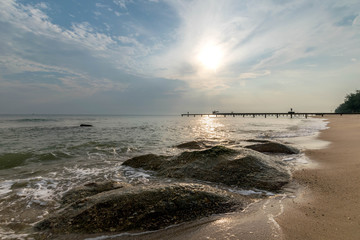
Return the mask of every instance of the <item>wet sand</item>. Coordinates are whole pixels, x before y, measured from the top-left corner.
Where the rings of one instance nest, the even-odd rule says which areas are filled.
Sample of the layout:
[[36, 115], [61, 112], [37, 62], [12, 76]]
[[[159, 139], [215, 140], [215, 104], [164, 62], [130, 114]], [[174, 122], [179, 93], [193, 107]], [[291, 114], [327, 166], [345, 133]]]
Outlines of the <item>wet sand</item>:
[[304, 186], [304, 190], [295, 198], [291, 200], [287, 199], [284, 204], [285, 208], [284, 213], [275, 219], [283, 232], [283, 239], [360, 239], [360, 116], [326, 116], [330, 123], [329, 124], [330, 129], [325, 130], [320, 134], [319, 138], [331, 142], [327, 149], [309, 150], [306, 153], [307, 156], [318, 163], [316, 168], [304, 169], [294, 172], [294, 181]]

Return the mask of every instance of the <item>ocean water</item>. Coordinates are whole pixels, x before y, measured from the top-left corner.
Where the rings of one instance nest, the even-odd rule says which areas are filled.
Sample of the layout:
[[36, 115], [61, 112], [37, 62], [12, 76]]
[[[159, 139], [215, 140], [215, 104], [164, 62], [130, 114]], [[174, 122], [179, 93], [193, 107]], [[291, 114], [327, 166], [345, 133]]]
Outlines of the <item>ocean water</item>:
[[[326, 128], [326, 120], [310, 118], [280, 118], [206, 117], [154, 116], [74, 116], [52, 115], [28, 115], [8, 116], [2, 115], [0, 119], [0, 239], [26, 239], [34, 224], [43, 219], [59, 205], [59, 200], [64, 192], [76, 186], [92, 181], [114, 180], [134, 183], [138, 182], [150, 184], [154, 181], [158, 181], [152, 172], [138, 170], [122, 166], [123, 162], [132, 157], [150, 153], [166, 155], [174, 155], [186, 150], [175, 148], [178, 144], [195, 140], [206, 141], [208, 145], [221, 145], [233, 148], [238, 148], [246, 145], [245, 139], [267, 139], [293, 143], [302, 149], [309, 146], [301, 143], [311, 142], [314, 136], [321, 130]], [[284, 156], [283, 160], [297, 164], [307, 164], [306, 156], [299, 154], [295, 156]], [[243, 194], [254, 193], [253, 189], [237, 189], [236, 191]], [[94, 125], [92, 127], [79, 127], [82, 123]]]

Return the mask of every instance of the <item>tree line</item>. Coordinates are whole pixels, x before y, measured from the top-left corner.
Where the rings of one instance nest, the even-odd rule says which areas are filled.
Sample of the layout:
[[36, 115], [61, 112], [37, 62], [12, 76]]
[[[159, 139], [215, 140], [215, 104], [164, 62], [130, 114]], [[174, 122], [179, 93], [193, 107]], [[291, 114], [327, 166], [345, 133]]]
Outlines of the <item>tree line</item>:
[[341, 104], [336, 108], [335, 113], [360, 113], [360, 90], [356, 90], [356, 93], [351, 93], [347, 95], [346, 96], [344, 101], [345, 102]]

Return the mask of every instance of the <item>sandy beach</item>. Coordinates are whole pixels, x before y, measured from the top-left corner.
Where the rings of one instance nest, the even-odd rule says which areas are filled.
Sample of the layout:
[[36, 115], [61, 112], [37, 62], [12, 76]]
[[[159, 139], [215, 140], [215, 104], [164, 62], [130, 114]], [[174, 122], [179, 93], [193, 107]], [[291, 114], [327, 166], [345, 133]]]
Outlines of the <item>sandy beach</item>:
[[299, 197], [285, 201], [284, 213], [275, 219], [281, 227], [283, 239], [360, 239], [360, 190], [359, 186], [360, 180], [360, 116], [325, 116], [329, 121], [329, 129], [325, 130], [320, 134], [319, 138], [331, 142], [328, 148], [317, 150], [310, 150], [306, 152], [307, 156], [318, 163], [317, 168], [305, 169], [294, 172], [294, 181], [305, 187]]

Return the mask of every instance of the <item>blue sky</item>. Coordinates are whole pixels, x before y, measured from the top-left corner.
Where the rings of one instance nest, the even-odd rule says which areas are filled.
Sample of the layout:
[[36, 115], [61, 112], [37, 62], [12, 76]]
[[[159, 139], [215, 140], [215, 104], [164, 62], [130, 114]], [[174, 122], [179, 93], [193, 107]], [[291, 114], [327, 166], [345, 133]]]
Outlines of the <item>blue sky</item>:
[[200, 0], [196, 1], [184, 0], [54, 0], [50, 1], [0, 0], [0, 114], [25, 113], [84, 114], [176, 114], [184, 112], [209, 112], [213, 110], [243, 112], [272, 111], [281, 112], [293, 108], [297, 111], [333, 111], [343, 100], [345, 95], [360, 88], [360, 2], [356, 0], [334, 1], [303, 1]]

